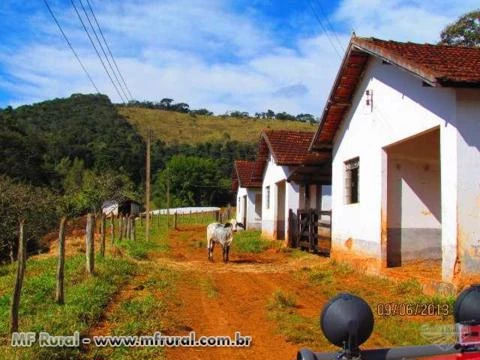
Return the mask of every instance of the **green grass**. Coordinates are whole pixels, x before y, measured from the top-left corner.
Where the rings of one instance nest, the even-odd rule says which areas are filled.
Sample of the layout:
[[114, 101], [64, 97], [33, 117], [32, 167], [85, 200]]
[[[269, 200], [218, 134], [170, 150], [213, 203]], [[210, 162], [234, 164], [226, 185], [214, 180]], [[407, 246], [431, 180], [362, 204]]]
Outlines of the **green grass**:
[[319, 346], [326, 346], [327, 343], [318, 326], [318, 319], [310, 318], [301, 315], [297, 313], [297, 300], [293, 295], [285, 293], [281, 290], [276, 290], [272, 295], [267, 305], [267, 315], [268, 319], [274, 321], [277, 325], [277, 332], [285, 336], [286, 340], [295, 344], [303, 344]]
[[[175, 329], [176, 324], [174, 319], [169, 318], [167, 310], [168, 303], [174, 301], [176, 284], [179, 277], [178, 273], [170, 269], [155, 267], [151, 265], [145, 265], [144, 271], [149, 274], [139, 285], [133, 297], [123, 300], [118, 307], [107, 319], [112, 324], [111, 335], [134, 335], [138, 336], [147, 335], [151, 335], [158, 331], [165, 333]], [[123, 359], [164, 359], [164, 348], [142, 348], [138, 347], [130, 348], [126, 347], [122, 348], [113, 348], [93, 349], [96, 353], [97, 358], [118, 360]]]
[[233, 118], [229, 117], [201, 116], [194, 117], [188, 114], [151, 109], [128, 107], [117, 107], [119, 113], [125, 117], [130, 123], [134, 125], [140, 134], [146, 134], [146, 129], [152, 129], [155, 138], [159, 138], [168, 144], [180, 143], [193, 144], [216, 141], [235, 140], [248, 143], [257, 142], [261, 131], [264, 129], [285, 129], [309, 131], [316, 131], [317, 124], [313, 125], [294, 121], [264, 120], [250, 118], [246, 119]]
[[[144, 228], [137, 219], [137, 241], [116, 241], [116, 245], [126, 250], [128, 257], [111, 257], [108, 250], [105, 259], [97, 256], [95, 262], [95, 276], [88, 276], [85, 271], [85, 256], [80, 254], [66, 258], [65, 269], [65, 305], [59, 305], [54, 302], [56, 265], [57, 261], [56, 257], [41, 258], [33, 257], [28, 259], [21, 301], [19, 330], [36, 332], [45, 331], [55, 335], [72, 335], [76, 330], [85, 336], [89, 329], [99, 321], [106, 307], [122, 286], [139, 272], [140, 268], [132, 259], [147, 259], [153, 251], [160, 252], [168, 250], [166, 221], [152, 227], [151, 240], [146, 243]], [[170, 270], [153, 268], [142, 286], [150, 293], [132, 300], [121, 305], [117, 324], [115, 331], [126, 335], [137, 332], [146, 333], [157, 328], [161, 316], [149, 316], [154, 312], [160, 315], [165, 308], [165, 303], [151, 293], [164, 291], [167, 295], [171, 289], [175, 276]], [[11, 298], [16, 271], [16, 264], [0, 266], [0, 316], [3, 320], [0, 324], [0, 359], [53, 359], [84, 358], [90, 354], [81, 353], [79, 349], [55, 348], [40, 348], [37, 344], [30, 348], [14, 348], [10, 346], [8, 323]], [[135, 354], [121, 348], [114, 354], [113, 359], [135, 358]], [[157, 357], [158, 353], [140, 349], [137, 354], [145, 353], [144, 358]], [[147, 262], [141, 265], [143, 271], [153, 263]]]
[[268, 307], [270, 309], [279, 309], [294, 308], [298, 305], [296, 299], [293, 295], [284, 293], [280, 290], [276, 290], [272, 295], [272, 297], [269, 302]]
[[234, 240], [232, 244], [233, 251], [240, 253], [259, 253], [271, 248], [279, 248], [282, 244], [279, 242], [261, 239], [261, 235], [260, 231], [240, 231], [234, 234]]
[[[22, 294], [19, 318], [20, 318], [19, 330], [36, 332], [45, 331], [55, 335], [71, 335], [76, 331], [85, 334], [89, 327], [95, 323], [112, 297], [118, 290], [136, 271], [136, 266], [126, 259], [96, 258], [95, 277], [87, 276], [84, 269], [85, 258], [79, 255], [67, 258], [65, 273], [65, 305], [58, 305], [54, 302], [56, 258], [42, 259], [29, 259], [27, 263], [27, 270]], [[0, 278], [0, 312], [1, 318], [5, 320], [0, 323], [0, 334], [3, 346], [0, 347], [0, 358], [37, 359], [62, 359], [70, 356], [75, 357], [79, 355], [79, 349], [41, 348], [36, 345], [31, 348], [13, 348], [9, 346], [8, 322], [10, 302], [15, 276], [15, 266], [10, 265], [3, 268], [8, 270]]]
[[207, 296], [209, 298], [217, 298], [219, 294], [219, 291], [212, 277], [208, 277], [206, 278], [201, 278], [199, 281], [199, 285], [202, 290]]
[[[302, 268], [294, 274], [296, 279], [305, 282], [314, 289], [327, 298], [331, 298], [341, 292], [348, 292], [361, 297], [369, 304], [375, 317], [375, 326], [374, 333], [396, 346], [407, 345], [418, 345], [430, 343], [433, 341], [424, 335], [422, 329], [425, 324], [435, 326], [454, 323], [452, 316], [408, 317], [399, 315], [393, 316], [382, 316], [378, 312], [379, 306], [392, 303], [403, 304], [448, 304], [451, 313], [455, 299], [453, 296], [445, 296], [441, 295], [429, 296], [424, 294], [420, 284], [415, 280], [409, 280], [398, 283], [385, 278], [358, 273], [348, 264], [332, 260], [314, 267], [306, 267]], [[281, 318], [277, 313], [277, 319], [287, 323], [281, 325], [288, 328], [288, 321], [294, 321], [284, 314]]]
[[140, 220], [136, 219], [136, 241], [123, 239], [120, 242], [117, 235], [116, 245], [125, 250], [130, 257], [139, 260], [147, 260], [152, 252], [159, 252], [163, 253], [168, 252], [170, 248], [167, 239], [167, 232], [168, 234], [166, 217], [159, 222], [157, 222], [157, 218], [155, 216], [152, 220], [150, 230], [151, 230], [150, 241], [147, 242], [145, 236], [145, 224], [140, 222]]

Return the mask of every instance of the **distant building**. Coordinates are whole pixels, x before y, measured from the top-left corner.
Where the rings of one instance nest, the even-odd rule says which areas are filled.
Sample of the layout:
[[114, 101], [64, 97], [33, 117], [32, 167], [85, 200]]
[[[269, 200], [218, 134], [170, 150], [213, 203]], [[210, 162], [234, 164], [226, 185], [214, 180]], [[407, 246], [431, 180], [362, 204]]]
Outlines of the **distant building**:
[[142, 210], [142, 205], [136, 201], [129, 199], [123, 200], [113, 200], [105, 201], [102, 205], [102, 212], [108, 216], [115, 215], [113, 216], [118, 216], [119, 214], [124, 215], [138, 215]]
[[307, 151], [315, 132], [280, 130], [265, 130], [261, 134], [257, 156], [251, 177], [251, 181], [262, 184], [262, 236], [269, 239], [285, 240], [287, 245], [289, 241], [289, 216], [302, 209], [315, 209], [319, 211], [328, 204], [321, 199], [327, 199], [329, 195], [330, 176], [330, 152], [312, 152]]
[[262, 185], [261, 181], [252, 181], [251, 177], [255, 164], [253, 161], [247, 161], [239, 160], [234, 162], [234, 168], [232, 178], [232, 190], [237, 193], [236, 220], [244, 224], [246, 229], [252, 230], [250, 229], [260, 230], [262, 222], [262, 193], [261, 189]]

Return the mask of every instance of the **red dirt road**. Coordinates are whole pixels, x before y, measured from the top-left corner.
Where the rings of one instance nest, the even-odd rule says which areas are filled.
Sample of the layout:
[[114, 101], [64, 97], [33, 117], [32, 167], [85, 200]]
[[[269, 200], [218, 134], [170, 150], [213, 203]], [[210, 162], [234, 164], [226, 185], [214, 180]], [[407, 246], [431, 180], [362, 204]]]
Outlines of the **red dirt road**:
[[[186, 330], [180, 336], [192, 330], [198, 335], [227, 335], [232, 337], [236, 331], [253, 339], [252, 346], [248, 348], [174, 348], [167, 350], [167, 359], [286, 359], [294, 359], [299, 348], [299, 344], [293, 344], [286, 341], [285, 337], [278, 333], [275, 322], [267, 318], [267, 305], [273, 293], [277, 290], [296, 295], [299, 311], [308, 316], [318, 316], [321, 306], [326, 300], [293, 278], [290, 271], [297, 266], [286, 261], [285, 254], [273, 252], [243, 255], [231, 252], [231, 261], [228, 265], [221, 262], [221, 254], [218, 249], [214, 256], [216, 260], [213, 264], [207, 261], [206, 250], [200, 244], [199, 234], [203, 234], [204, 228], [189, 227], [183, 231], [171, 232], [170, 239], [174, 258], [179, 266], [185, 269], [184, 276], [178, 285], [178, 296], [182, 304], [179, 317]], [[209, 296], [208, 292], [199, 285], [207, 280], [209, 287], [215, 289], [215, 296]]]

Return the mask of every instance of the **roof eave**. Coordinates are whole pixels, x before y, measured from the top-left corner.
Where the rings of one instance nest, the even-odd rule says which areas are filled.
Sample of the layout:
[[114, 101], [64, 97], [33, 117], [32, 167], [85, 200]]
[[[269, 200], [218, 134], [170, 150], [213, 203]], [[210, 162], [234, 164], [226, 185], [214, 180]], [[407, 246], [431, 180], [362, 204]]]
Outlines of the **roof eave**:
[[398, 67], [405, 71], [406, 71], [425, 82], [433, 87], [437, 87], [442, 86], [439, 82], [437, 78], [434, 74], [419, 66], [406, 61], [401, 61], [393, 56], [388, 56], [385, 52], [377, 51], [374, 46], [370, 46], [363, 44], [359, 44], [358, 40], [351, 45], [355, 48], [388, 63]]

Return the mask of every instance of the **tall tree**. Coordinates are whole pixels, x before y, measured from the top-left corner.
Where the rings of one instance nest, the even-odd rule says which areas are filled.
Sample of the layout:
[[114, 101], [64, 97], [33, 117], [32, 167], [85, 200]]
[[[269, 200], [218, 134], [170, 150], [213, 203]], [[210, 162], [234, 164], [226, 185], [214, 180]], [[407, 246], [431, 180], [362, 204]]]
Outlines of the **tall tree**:
[[441, 44], [454, 45], [463, 45], [472, 47], [476, 47], [480, 46], [480, 9], [472, 11], [460, 17], [456, 22], [445, 27], [441, 33]]

